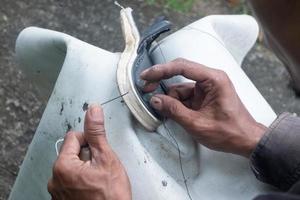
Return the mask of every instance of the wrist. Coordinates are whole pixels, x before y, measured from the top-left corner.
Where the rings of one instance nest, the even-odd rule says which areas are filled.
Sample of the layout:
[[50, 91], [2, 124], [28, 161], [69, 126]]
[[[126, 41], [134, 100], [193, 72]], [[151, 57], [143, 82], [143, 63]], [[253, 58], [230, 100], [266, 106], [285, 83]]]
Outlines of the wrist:
[[240, 154], [241, 155], [247, 158], [249, 158], [251, 154], [254, 150], [262, 137], [266, 132], [268, 129], [267, 127], [262, 124], [255, 122], [252, 123], [252, 124], [247, 127], [246, 128], [244, 133], [246, 137], [243, 149]]

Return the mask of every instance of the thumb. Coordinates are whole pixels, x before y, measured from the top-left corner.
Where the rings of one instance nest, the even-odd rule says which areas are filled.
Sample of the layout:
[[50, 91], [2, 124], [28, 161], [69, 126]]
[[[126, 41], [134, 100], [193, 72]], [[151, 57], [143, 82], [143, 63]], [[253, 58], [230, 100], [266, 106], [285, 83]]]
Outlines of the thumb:
[[161, 115], [168, 117], [180, 124], [188, 127], [192, 121], [193, 113], [193, 111], [189, 109], [185, 106], [178, 100], [170, 96], [157, 94], [151, 98], [150, 102], [153, 108], [157, 110]]
[[93, 162], [93, 158], [96, 162], [101, 162], [101, 153], [105, 152], [106, 150], [110, 149], [109, 145], [107, 141], [105, 129], [104, 124], [104, 116], [103, 111], [101, 107], [97, 105], [90, 105], [88, 109], [85, 116], [84, 129], [84, 135], [85, 139], [87, 142], [91, 151], [91, 157]]

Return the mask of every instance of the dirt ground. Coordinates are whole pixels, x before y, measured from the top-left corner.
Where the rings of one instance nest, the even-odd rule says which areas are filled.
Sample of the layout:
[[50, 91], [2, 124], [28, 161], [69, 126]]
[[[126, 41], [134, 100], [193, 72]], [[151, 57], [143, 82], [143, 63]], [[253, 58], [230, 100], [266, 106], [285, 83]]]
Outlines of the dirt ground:
[[[123, 43], [119, 20], [119, 9], [113, 4], [113, 0], [103, 0], [99, 1], [85, 0], [0, 0], [0, 131], [0, 156], [2, 160], [0, 164], [0, 200], [7, 198], [18, 172], [20, 165], [37, 126], [46, 104], [37, 94], [35, 87], [25, 77], [19, 69], [14, 57], [14, 46], [18, 33], [27, 26], [36, 26], [64, 32], [97, 46], [113, 51], [122, 51]], [[282, 64], [263, 44], [257, 44], [243, 62], [243, 68], [254, 83], [277, 113], [288, 111], [300, 114], [300, 101], [289, 86], [289, 76]], [[170, 10], [158, 5], [149, 5], [141, 0], [119, 0], [120, 3], [133, 8], [138, 25], [142, 29], [157, 16], [166, 15], [174, 24], [174, 30], [204, 16], [212, 14], [223, 14], [244, 13], [249, 11], [246, 6], [234, 8], [228, 6], [224, 0], [198, 0], [191, 12], [185, 14]]]

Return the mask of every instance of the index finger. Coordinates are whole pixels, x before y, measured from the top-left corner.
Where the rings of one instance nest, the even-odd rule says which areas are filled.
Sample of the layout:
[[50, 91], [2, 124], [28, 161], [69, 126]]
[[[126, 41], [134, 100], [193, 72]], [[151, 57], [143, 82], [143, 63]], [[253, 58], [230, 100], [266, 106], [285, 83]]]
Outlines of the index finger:
[[78, 156], [80, 152], [81, 146], [83, 146], [85, 143], [84, 137], [82, 133], [78, 132], [73, 132], [73, 131], [67, 133], [64, 139], [64, 142], [60, 150], [60, 154], [58, 155], [76, 155]]
[[168, 79], [172, 77], [177, 75], [181, 75], [189, 79], [202, 82], [208, 79], [212, 79], [213, 77], [213, 72], [217, 70], [205, 66], [185, 59], [179, 58], [180, 59], [175, 59], [175, 60], [165, 64], [161, 64], [155, 65], [152, 67], [146, 70], [141, 73], [141, 79], [152, 82], [158, 82], [164, 79]]

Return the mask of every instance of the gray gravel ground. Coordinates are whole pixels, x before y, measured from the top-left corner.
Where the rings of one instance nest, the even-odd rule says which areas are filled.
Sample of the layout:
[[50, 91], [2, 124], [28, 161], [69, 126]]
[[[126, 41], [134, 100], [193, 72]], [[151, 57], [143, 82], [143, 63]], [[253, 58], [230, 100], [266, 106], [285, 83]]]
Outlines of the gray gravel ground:
[[[119, 20], [119, 9], [114, 5], [112, 0], [103, 0], [99, 1], [85, 0], [0, 0], [0, 115], [0, 156], [2, 160], [0, 164], [0, 200], [7, 198], [27, 148], [32, 138], [46, 103], [37, 94], [36, 90], [18, 69], [14, 57], [14, 46], [17, 35], [24, 28], [30, 26], [37, 26], [62, 31], [83, 40], [111, 51], [122, 51], [123, 43]], [[300, 114], [299, 100], [288, 85], [289, 79], [287, 72], [281, 63], [263, 44], [257, 44], [245, 60], [243, 67], [247, 74], [272, 106], [277, 113], [288, 111]], [[247, 7], [230, 8], [221, 0], [199, 0], [188, 14], [179, 13], [158, 5], [148, 5], [143, 1], [120, 0], [120, 4], [131, 6], [135, 11], [135, 16], [141, 29], [151, 22], [156, 16], [165, 15], [175, 24], [174, 30], [208, 14], [219, 14], [243, 12], [247, 11]]]

